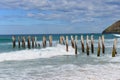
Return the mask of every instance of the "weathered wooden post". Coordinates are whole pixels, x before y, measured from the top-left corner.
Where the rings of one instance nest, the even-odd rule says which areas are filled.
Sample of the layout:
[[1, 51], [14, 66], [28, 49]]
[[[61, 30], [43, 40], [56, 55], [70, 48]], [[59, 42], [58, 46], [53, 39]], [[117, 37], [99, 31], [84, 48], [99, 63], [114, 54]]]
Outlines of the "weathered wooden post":
[[35, 35], [35, 48], [37, 48], [37, 37]]
[[105, 49], [104, 40], [104, 35], [102, 35], [102, 53], [104, 54], [105, 53]]
[[65, 40], [64, 36], [60, 36], [60, 38], [59, 43], [65, 45]]
[[72, 48], [75, 48], [74, 41], [74, 39], [72, 35], [71, 38], [71, 42]]
[[23, 42], [24, 44], [23, 40], [24, 42], [23, 37], [23, 36], [21, 37], [22, 39], [22, 49], [24, 45]]
[[74, 44], [75, 48], [75, 53], [77, 56], [77, 44], [76, 40]]
[[20, 37], [18, 35], [18, 48], [20, 48]]
[[61, 35], [59, 38], [59, 44], [61, 44], [60, 39]]
[[39, 49], [41, 47], [39, 42], [38, 45]]
[[47, 47], [46, 46], [46, 38], [47, 37], [43, 36], [43, 42], [42, 42], [43, 44], [43, 48]]
[[17, 47], [16, 46], [16, 40], [15, 36], [12, 36], [13, 48]]
[[75, 51], [76, 56], [77, 54], [77, 46], [78, 40], [78, 36], [76, 34], [75, 39], [75, 44], [74, 42]]
[[59, 41], [60, 44], [62, 44], [62, 36], [60, 36]]
[[78, 42], [78, 36], [76, 34], [75, 39], [77, 45]]
[[115, 38], [113, 46], [112, 54], [112, 58], [113, 56], [114, 58], [117, 53], [116, 49], [117, 39]]
[[68, 53], [68, 36], [66, 36], [66, 50]]
[[27, 40], [28, 44], [28, 48], [30, 49], [31, 47], [31, 43], [30, 36], [28, 36], [28, 42]]
[[98, 43], [98, 47], [97, 56], [99, 57], [100, 56], [100, 52], [101, 48], [100, 43], [101, 37], [99, 37]]
[[81, 36], [81, 44], [82, 52], [84, 52], [84, 39], [82, 34]]
[[49, 45], [51, 48], [52, 44], [52, 35], [50, 35], [49, 38]]
[[89, 57], [89, 36], [87, 34], [86, 41], [86, 52]]
[[23, 35], [22, 40], [22, 48], [25, 48], [25, 37]]
[[35, 40], [34, 36], [33, 38], [32, 36], [32, 48], [36, 47], [34, 46]]
[[91, 53], [94, 53], [94, 39], [92, 34], [91, 37]]
[[116, 50], [115, 54], [117, 54], [117, 49], [116, 44], [117, 46], [117, 38], [115, 38], [115, 50]]
[[65, 44], [65, 39], [63, 35], [62, 37], [62, 42], [64, 46]]

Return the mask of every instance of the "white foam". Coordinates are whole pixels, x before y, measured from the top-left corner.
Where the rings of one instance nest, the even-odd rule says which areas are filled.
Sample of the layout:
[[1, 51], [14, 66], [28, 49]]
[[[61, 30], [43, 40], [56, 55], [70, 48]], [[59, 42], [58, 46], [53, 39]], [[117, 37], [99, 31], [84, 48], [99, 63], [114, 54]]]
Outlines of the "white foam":
[[[38, 79], [43, 80], [119, 80], [120, 78], [119, 73], [120, 75], [120, 64], [115, 64], [117, 65], [112, 64], [98, 65], [90, 65], [88, 64], [80, 66], [79, 65], [71, 64], [63, 64], [65, 65], [55, 66], [54, 65], [48, 66], [49, 65], [44, 66], [40, 66], [36, 68], [30, 68], [26, 70], [23, 71], [25, 75], [29, 80], [31, 76], [33, 78], [36, 80]], [[28, 75], [28, 73], [32, 73], [36, 74], [32, 71], [37, 71], [37, 75], [38, 75], [40, 76], [32, 75]]]
[[70, 45], [69, 48], [69, 52], [66, 52], [66, 50], [65, 45], [59, 45], [59, 44], [55, 47], [49, 47], [42, 49], [33, 49], [29, 50], [29, 49], [18, 51], [11, 52], [5, 53], [1, 53], [0, 56], [0, 61], [4, 61], [15, 60], [25, 60], [29, 59], [44, 58], [48, 58], [61, 55], [75, 55], [74, 50]]
[[119, 37], [120, 37], [120, 35], [118, 34], [113, 34], [114, 36]]

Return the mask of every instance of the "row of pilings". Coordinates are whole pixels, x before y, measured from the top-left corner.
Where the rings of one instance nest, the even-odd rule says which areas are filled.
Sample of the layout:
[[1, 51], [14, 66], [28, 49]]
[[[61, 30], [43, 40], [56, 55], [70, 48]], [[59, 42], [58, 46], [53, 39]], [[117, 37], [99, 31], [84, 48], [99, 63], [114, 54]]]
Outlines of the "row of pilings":
[[[15, 36], [12, 36], [13, 48], [17, 47], [16, 43], [18, 40], [18, 48], [30, 48], [28, 49], [33, 48], [41, 48], [41, 47], [45, 48], [47, 46], [46, 41], [47, 41], [45, 36], [42, 37], [42, 44], [38, 43], [37, 39], [38, 38], [33, 36], [31, 37], [32, 36], [24, 37], [26, 36], [19, 37], [19, 35], [17, 39]], [[52, 37], [50, 34], [49, 39], [49, 45], [51, 48], [52, 44]]]
[[[38, 37], [31, 36], [33, 37], [29, 36], [27, 38], [23, 36], [21, 37], [18, 36], [17, 40], [15, 36], [12, 36], [13, 48], [17, 47], [16, 46], [16, 42], [18, 41], [18, 48], [26, 48], [26, 47], [30, 49], [31, 48], [38, 48], [42, 47], [45, 48], [47, 44], [46, 42], [47, 42], [46, 36], [43, 36], [42, 39], [42, 44], [38, 43], [37, 38]], [[87, 34], [86, 39], [86, 45], [84, 43], [84, 39], [82, 34], [80, 38], [81, 46], [82, 53], [85, 53], [86, 51], [87, 56], [89, 56], [91, 52], [93, 54], [95, 49], [94, 48], [94, 38], [92, 34], [89, 40], [89, 36]], [[99, 58], [101, 51], [103, 55], [104, 53], [105, 55], [105, 46], [104, 39], [104, 35], [100, 36], [99, 36], [98, 40], [97, 55]], [[68, 40], [69, 42], [68, 36], [64, 37], [65, 36], [60, 36], [59, 39], [59, 44], [64, 45], [66, 45], [66, 50], [68, 53], [69, 49], [69, 44]], [[75, 53], [77, 56], [78, 52], [78, 46], [77, 48], [78, 44], [77, 45], [78, 41], [78, 36], [72, 37], [74, 36], [69, 37], [71, 38], [71, 45], [74, 50], [75, 50]], [[117, 39], [114, 39], [113, 47], [112, 52], [112, 57], [115, 57], [117, 53], [116, 47], [117, 41]], [[49, 47], [52, 47], [53, 43], [52, 45], [52, 35], [49, 35]], [[91, 43], [91, 47], [90, 45]], [[84, 47], [86, 46], [86, 48]]]

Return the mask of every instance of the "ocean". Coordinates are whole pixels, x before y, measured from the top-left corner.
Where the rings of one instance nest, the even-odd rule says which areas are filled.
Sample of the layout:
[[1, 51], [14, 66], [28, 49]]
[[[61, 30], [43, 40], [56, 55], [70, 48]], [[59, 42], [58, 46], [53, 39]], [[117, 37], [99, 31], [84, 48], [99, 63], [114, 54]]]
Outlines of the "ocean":
[[[26, 48], [24, 49], [20, 48], [20, 50], [16, 45], [16, 48], [12, 48], [12, 41], [11, 39], [12, 35], [0, 35], [0, 80], [120, 80], [120, 53], [120, 38], [115, 36], [111, 34], [108, 34], [104, 35], [105, 39], [105, 54], [100, 53], [100, 57], [97, 57], [98, 38], [103, 34], [91, 34], [93, 33], [89, 34], [52, 34], [53, 38], [53, 46], [51, 47], [48, 46], [49, 42], [48, 43], [48, 38], [49, 34], [42, 34], [30, 35], [31, 36], [35, 36], [38, 38], [37, 43], [43, 44], [42, 43], [42, 36], [45, 35], [47, 38], [47, 47], [45, 48], [38, 48], [30, 49]], [[83, 54], [81, 48], [80, 37], [82, 35], [84, 36], [84, 42], [86, 47], [86, 36], [89, 35], [89, 40], [91, 35], [95, 36], [94, 37], [94, 46], [95, 50], [93, 54], [90, 51], [90, 55], [88, 57], [85, 51]], [[78, 44], [77, 42], [78, 49], [78, 53], [79, 54], [75, 55], [75, 51], [71, 46], [70, 37], [71, 35], [75, 36], [76, 35], [78, 36]], [[68, 36], [69, 38], [69, 50], [67, 53], [66, 50], [65, 45], [60, 45], [59, 42], [59, 38], [61, 35], [64, 36]], [[114, 38], [117, 38], [117, 53], [116, 57], [112, 57], [112, 50], [113, 46]], [[15, 35], [16, 37], [20, 36], [24, 36], [22, 35]], [[29, 35], [25, 35], [23, 35], [26, 37]]]

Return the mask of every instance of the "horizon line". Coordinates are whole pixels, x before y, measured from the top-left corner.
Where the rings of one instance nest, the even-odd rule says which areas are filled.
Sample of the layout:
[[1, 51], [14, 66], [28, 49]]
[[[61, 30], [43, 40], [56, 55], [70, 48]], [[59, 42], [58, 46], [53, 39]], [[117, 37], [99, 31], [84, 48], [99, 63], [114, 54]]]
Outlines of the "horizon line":
[[33, 33], [28, 33], [24, 34], [26, 33], [18, 34], [14, 33], [16, 34], [0, 34], [1, 35], [49, 35], [60, 34], [60, 35], [63, 34], [103, 34], [101, 33], [37, 33], [31, 34]]

